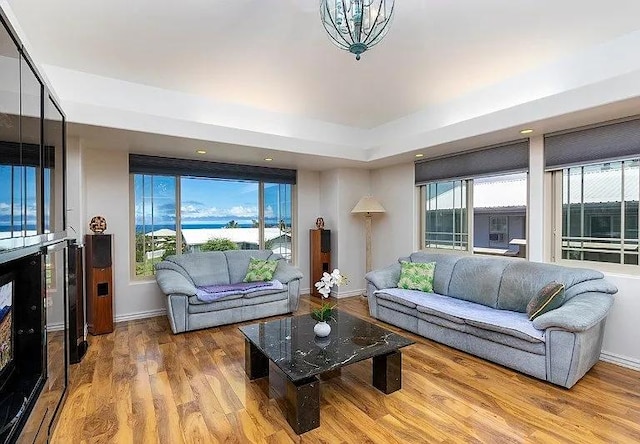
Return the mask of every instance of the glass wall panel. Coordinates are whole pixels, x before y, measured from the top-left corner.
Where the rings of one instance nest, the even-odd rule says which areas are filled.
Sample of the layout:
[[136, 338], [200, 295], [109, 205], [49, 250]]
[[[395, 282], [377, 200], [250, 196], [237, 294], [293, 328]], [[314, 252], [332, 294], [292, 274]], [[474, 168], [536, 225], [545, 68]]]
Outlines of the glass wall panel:
[[[14, 172], [14, 167], [20, 160], [20, 56], [12, 39], [3, 26], [0, 26], [0, 240], [20, 235], [22, 227], [20, 215], [22, 206], [20, 182], [14, 178], [14, 173], [20, 174], [20, 170]], [[14, 225], [17, 217], [18, 226]]]
[[63, 161], [64, 143], [63, 116], [50, 98], [46, 101], [45, 108], [43, 164], [42, 182], [43, 196], [43, 224], [45, 233], [55, 232], [64, 230], [64, 214], [63, 210], [64, 188]]
[[20, 163], [23, 167], [22, 177], [23, 181], [20, 191], [22, 195], [21, 222], [21, 231], [23, 236], [35, 235], [42, 232], [42, 220], [43, 214], [40, 195], [39, 178], [38, 172], [41, 165], [40, 153], [41, 139], [41, 107], [42, 85], [24, 57], [21, 61], [21, 101], [20, 105], [21, 113], [20, 123], [21, 139], [21, 156]]

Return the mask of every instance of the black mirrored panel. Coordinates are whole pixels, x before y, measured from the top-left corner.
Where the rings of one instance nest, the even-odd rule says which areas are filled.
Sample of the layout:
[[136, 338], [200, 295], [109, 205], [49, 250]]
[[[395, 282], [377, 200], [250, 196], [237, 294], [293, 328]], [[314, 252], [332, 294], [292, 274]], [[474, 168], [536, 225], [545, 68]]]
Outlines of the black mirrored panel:
[[20, 182], [16, 189], [21, 195], [21, 208], [22, 236], [32, 236], [42, 232], [42, 214], [40, 178], [40, 165], [41, 127], [42, 85], [31, 67], [23, 57], [21, 63], [21, 108], [20, 126], [21, 134], [21, 157], [17, 176]]
[[22, 225], [21, 211], [22, 207], [22, 198], [19, 178], [20, 174], [20, 70], [20, 56], [14, 42], [3, 26], [0, 26], [0, 241], [5, 240], [2, 244], [7, 244], [9, 239], [21, 235]]
[[43, 184], [43, 223], [44, 233], [52, 233], [64, 230], [64, 207], [63, 203], [64, 195], [64, 177], [63, 167], [64, 137], [64, 117], [49, 96], [45, 104], [44, 142], [42, 180]]

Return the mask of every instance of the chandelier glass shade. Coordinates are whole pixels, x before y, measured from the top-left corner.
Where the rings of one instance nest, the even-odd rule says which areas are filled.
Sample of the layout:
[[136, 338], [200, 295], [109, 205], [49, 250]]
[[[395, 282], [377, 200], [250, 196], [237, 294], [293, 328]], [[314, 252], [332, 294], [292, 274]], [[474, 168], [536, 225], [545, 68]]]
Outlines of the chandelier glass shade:
[[394, 6], [394, 0], [320, 0], [320, 14], [323, 25], [331, 40], [335, 45], [356, 55], [356, 59], [360, 60], [361, 54], [381, 41], [387, 33], [393, 16]]

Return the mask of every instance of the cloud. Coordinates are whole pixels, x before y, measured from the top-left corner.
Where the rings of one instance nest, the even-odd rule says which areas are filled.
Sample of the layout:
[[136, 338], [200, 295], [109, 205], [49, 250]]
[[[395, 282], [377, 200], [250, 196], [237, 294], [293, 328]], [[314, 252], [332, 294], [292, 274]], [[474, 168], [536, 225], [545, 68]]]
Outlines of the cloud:
[[181, 209], [181, 217], [183, 220], [192, 219], [200, 219], [233, 218], [258, 218], [258, 209], [256, 205], [238, 205], [228, 208], [209, 207], [200, 202], [194, 201], [183, 202]]

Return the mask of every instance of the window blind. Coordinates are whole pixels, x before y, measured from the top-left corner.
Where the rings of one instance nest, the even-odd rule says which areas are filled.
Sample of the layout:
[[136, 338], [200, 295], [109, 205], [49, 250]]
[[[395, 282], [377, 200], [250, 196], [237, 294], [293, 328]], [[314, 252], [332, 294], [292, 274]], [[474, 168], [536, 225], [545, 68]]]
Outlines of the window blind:
[[129, 154], [129, 173], [148, 174], [173, 175], [240, 180], [262, 181], [271, 183], [296, 184], [297, 171], [293, 169], [286, 169], [247, 165], [183, 159], [133, 154]]
[[560, 134], [545, 136], [545, 170], [555, 170], [578, 164], [587, 164], [636, 157], [640, 157], [640, 119], [636, 119], [594, 127], [586, 128]]
[[481, 176], [500, 173], [510, 173], [528, 171], [529, 159], [529, 139], [525, 139], [454, 155], [416, 162], [415, 167], [415, 184], [421, 184], [443, 180], [466, 179]]

